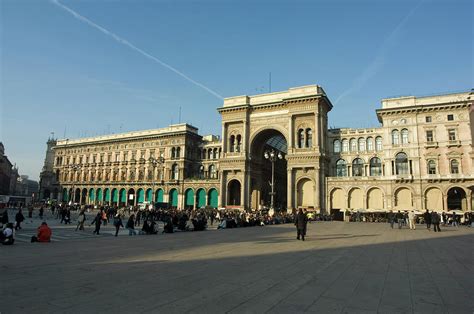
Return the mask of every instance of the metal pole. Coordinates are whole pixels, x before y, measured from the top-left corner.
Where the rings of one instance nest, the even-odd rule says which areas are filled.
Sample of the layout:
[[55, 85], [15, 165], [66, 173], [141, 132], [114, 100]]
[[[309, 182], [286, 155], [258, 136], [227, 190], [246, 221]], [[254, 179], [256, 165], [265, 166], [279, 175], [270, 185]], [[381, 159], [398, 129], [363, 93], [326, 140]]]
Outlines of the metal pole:
[[272, 157], [271, 161], [272, 165], [272, 176], [271, 193], [271, 209], [274, 209], [274, 165], [275, 161]]

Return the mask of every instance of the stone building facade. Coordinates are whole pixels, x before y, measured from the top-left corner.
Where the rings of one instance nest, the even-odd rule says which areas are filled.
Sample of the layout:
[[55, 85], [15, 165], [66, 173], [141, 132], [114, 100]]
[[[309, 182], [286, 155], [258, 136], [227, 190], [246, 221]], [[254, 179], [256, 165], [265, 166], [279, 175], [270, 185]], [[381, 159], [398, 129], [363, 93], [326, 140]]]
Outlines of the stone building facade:
[[242, 209], [257, 209], [267, 205], [285, 209], [302, 207], [325, 211], [333, 209], [440, 209], [456, 208], [472, 210], [472, 193], [474, 184], [472, 139], [473, 133], [472, 94], [464, 93], [425, 97], [401, 97], [382, 100], [382, 108], [376, 111], [381, 127], [365, 129], [328, 129], [328, 114], [333, 106], [321, 86], [311, 85], [268, 94], [226, 98], [222, 107], [218, 108], [222, 118], [222, 135], [200, 136], [196, 128], [187, 124], [170, 125], [166, 128], [71, 140], [67, 139], [48, 141], [48, 151], [40, 191], [49, 192], [52, 198], [79, 203], [128, 205], [153, 201], [179, 208], [193, 208], [206, 206]]

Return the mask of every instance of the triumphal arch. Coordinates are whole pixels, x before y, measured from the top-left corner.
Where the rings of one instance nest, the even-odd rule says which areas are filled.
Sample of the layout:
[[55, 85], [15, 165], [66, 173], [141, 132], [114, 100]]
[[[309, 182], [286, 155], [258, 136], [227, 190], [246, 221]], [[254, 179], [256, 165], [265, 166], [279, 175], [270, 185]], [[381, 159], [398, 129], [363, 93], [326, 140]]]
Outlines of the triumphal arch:
[[[251, 96], [241, 96], [226, 98], [222, 107], [218, 109], [222, 117], [222, 155], [220, 159], [220, 205], [242, 209], [258, 209], [264, 206], [270, 206], [272, 197], [275, 209], [291, 209], [299, 207], [325, 209], [325, 179], [327, 172], [326, 140], [327, 114], [332, 109], [332, 105], [322, 88], [316, 85], [291, 88], [287, 91]], [[268, 158], [273, 153], [273, 161]], [[274, 184], [272, 190], [272, 175]], [[276, 156], [281, 155], [281, 159]]]

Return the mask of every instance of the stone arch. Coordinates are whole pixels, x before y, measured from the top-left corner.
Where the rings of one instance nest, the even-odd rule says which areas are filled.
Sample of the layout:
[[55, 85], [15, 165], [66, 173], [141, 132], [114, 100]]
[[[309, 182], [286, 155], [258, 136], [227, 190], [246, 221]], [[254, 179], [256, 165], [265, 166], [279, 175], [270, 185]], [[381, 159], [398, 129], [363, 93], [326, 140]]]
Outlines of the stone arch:
[[346, 208], [345, 203], [345, 193], [343, 189], [339, 188], [335, 188], [331, 190], [330, 195], [330, 208], [333, 209], [342, 209]]
[[227, 186], [227, 192], [228, 190], [227, 197], [227, 205], [236, 206], [241, 206], [241, 191], [242, 187], [241, 182], [237, 179], [233, 179], [231, 180], [230, 180]]
[[191, 188], [187, 188], [185, 191], [185, 202], [184, 207], [187, 208], [193, 208], [194, 204], [194, 190]]
[[218, 204], [218, 192], [216, 188], [210, 188], [208, 192], [208, 197], [207, 204], [212, 207], [217, 208]]
[[314, 206], [314, 204], [315, 188], [314, 181], [309, 178], [305, 177], [300, 179], [297, 184], [297, 191], [296, 195], [297, 203], [297, 207], [309, 207]]
[[443, 209], [443, 194], [441, 190], [437, 187], [429, 187], [425, 190], [424, 194], [425, 204], [425, 209], [438, 211]]
[[196, 191], [196, 200], [195, 205], [196, 203], [196, 208], [206, 207], [206, 192], [205, 188], [198, 188]]
[[177, 207], [178, 205], [178, 192], [176, 188], [171, 188], [169, 192], [169, 204], [173, 207]]
[[367, 195], [367, 208], [370, 209], [383, 209], [384, 207], [383, 196], [384, 196], [383, 192], [380, 188], [376, 187], [373, 187], [368, 190]]
[[287, 144], [288, 142], [289, 144], [288, 135], [288, 131], [284, 128], [280, 126], [276, 125], [272, 125], [271, 127], [267, 126], [264, 126], [259, 128], [253, 132], [252, 133], [249, 140], [250, 146], [251, 148], [254, 144], [254, 142], [256, 138], [258, 138], [261, 133], [267, 131], [276, 131], [282, 134], [285, 139]]
[[448, 210], [459, 210], [466, 211], [467, 209], [467, 200], [468, 202], [467, 196], [468, 194], [464, 188], [460, 186], [453, 186], [449, 189], [448, 189], [446, 194], [447, 198], [447, 202]]
[[348, 194], [348, 207], [352, 209], [360, 209], [365, 207], [363, 197], [364, 194], [361, 188], [355, 187], [350, 190]]
[[394, 199], [395, 209], [402, 210], [408, 209], [412, 209], [413, 207], [413, 192], [410, 188], [406, 187], [401, 187], [397, 189], [396, 188], [394, 195]]

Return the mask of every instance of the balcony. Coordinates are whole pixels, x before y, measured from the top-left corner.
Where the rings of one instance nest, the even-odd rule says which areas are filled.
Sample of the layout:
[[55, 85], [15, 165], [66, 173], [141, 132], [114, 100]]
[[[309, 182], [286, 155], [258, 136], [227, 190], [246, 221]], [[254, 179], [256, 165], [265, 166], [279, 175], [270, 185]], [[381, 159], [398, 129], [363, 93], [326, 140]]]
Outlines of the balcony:
[[425, 148], [437, 148], [439, 145], [437, 141], [427, 141], [429, 142], [425, 142]]
[[460, 140], [449, 140], [447, 144], [448, 147], [460, 147], [461, 145], [461, 144]]

